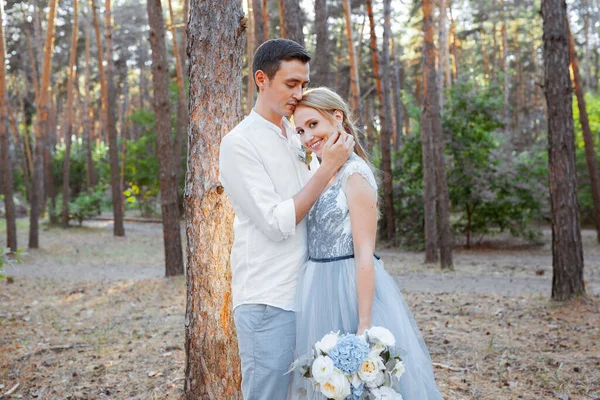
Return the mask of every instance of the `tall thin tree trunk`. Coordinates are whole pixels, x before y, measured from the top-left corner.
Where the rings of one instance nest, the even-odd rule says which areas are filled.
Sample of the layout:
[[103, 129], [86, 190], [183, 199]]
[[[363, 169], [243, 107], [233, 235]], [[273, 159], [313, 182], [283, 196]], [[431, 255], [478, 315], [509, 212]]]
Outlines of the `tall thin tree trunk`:
[[[453, 269], [452, 253], [453, 241], [450, 226], [450, 206], [444, 157], [444, 143], [439, 106], [439, 94], [437, 86], [437, 76], [435, 68], [435, 51], [432, 16], [433, 0], [423, 0], [423, 7], [424, 52], [423, 75], [425, 90], [422, 114], [422, 119], [427, 121], [422, 130], [423, 140], [430, 138], [432, 148], [435, 176], [435, 189], [437, 193], [437, 225], [439, 237], [440, 261], [441, 269]], [[424, 129], [431, 131], [424, 133]]]
[[[243, 56], [245, 48], [242, 4], [240, 0], [192, 0], [189, 28], [190, 65], [198, 66], [190, 72], [190, 108], [191, 121], [188, 134], [188, 165], [184, 195], [186, 207], [187, 257], [187, 303], [185, 320], [186, 340], [185, 397], [190, 400], [227, 399], [241, 399], [241, 374], [232, 313], [229, 256], [233, 238], [232, 230], [233, 210], [218, 180], [218, 153], [221, 138], [241, 120], [242, 74]], [[221, 16], [220, 21], [214, 18], [215, 13]]]
[[96, 184], [95, 174], [92, 156], [91, 140], [92, 120], [91, 118], [92, 112], [90, 101], [90, 26], [88, 22], [85, 29], [85, 52], [84, 87], [83, 125], [83, 138], [86, 162], [86, 188], [88, 189], [92, 187]]
[[[343, 0], [344, 12], [346, 27], [346, 35], [348, 46], [348, 50], [350, 66], [351, 100], [351, 105], [352, 111], [355, 117], [358, 118], [358, 125], [362, 132], [364, 125], [362, 118], [362, 103], [360, 95], [360, 89], [358, 67], [358, 61], [356, 54], [352, 30], [351, 9], [350, 0]], [[363, 136], [361, 139], [363, 145], [367, 145], [366, 144]]]
[[73, 122], [73, 100], [74, 90], [73, 85], [76, 74], [76, 57], [78, 38], [78, 0], [73, 0], [73, 5], [74, 21], [72, 26], [71, 47], [68, 75], [67, 92], [67, 101], [66, 110], [67, 120], [64, 128], [65, 154], [63, 168], [62, 208], [62, 227], [67, 228], [69, 224], [70, 176], [70, 164], [71, 142]]
[[569, 38], [567, 22], [567, 8], [565, 0], [544, 0], [542, 4], [543, 26], [543, 51], [545, 70], [544, 88], [548, 110], [548, 141], [550, 194], [552, 217], [552, 243], [553, 265], [552, 298], [559, 301], [585, 294], [583, 275], [584, 265], [580, 227], [574, 140], [574, 125], [572, 111], [572, 89], [569, 71]]
[[597, 233], [597, 240], [600, 244], [600, 180], [598, 170], [598, 165], [595, 153], [595, 146], [592, 135], [585, 101], [583, 84], [580, 73], [578, 61], [575, 49], [575, 42], [569, 28], [569, 44], [570, 62], [573, 73], [573, 80], [578, 106], [584, 142], [587, 166], [590, 177], [590, 181], [594, 207], [594, 220]]
[[268, 0], [262, 0], [262, 9], [263, 15], [264, 29], [265, 41], [269, 40], [270, 34], [269, 30], [270, 28], [268, 4]]
[[[247, 47], [247, 85], [246, 108], [246, 113], [249, 113], [253, 107], [256, 88], [254, 79], [252, 66], [256, 40], [255, 31], [257, 25], [255, 17], [254, 7], [258, 1], [253, 2], [253, 0], [246, 0], [248, 9], [248, 24]], [[264, 32], [262, 32], [263, 36]]]
[[[435, 161], [433, 141], [433, 112], [432, 108], [437, 105], [430, 96], [430, 92], [427, 86], [420, 97], [417, 93], [417, 99], [421, 98], [421, 112], [420, 129], [422, 153], [423, 179], [424, 195], [423, 193], [424, 209], [425, 263], [433, 264], [438, 262], [439, 239], [438, 235], [437, 218]], [[423, 56], [423, 79], [426, 86], [429, 81], [430, 70], [432, 62], [435, 58], [435, 54], [429, 54], [435, 51], [429, 48], [433, 46], [432, 7], [431, 0], [424, 0], [422, 4], [423, 12], [423, 28], [425, 36]], [[426, 33], [431, 30], [431, 37]], [[417, 85], [417, 91], [419, 91], [419, 85]]]
[[504, 85], [503, 89], [504, 97], [504, 103], [503, 112], [505, 128], [505, 133], [507, 138], [510, 138], [511, 130], [511, 125], [510, 94], [510, 84], [508, 64], [508, 51], [507, 28], [506, 12], [504, 4], [504, 0], [501, 0], [500, 5], [501, 3], [503, 19], [501, 31], [502, 41], [502, 62], [501, 64], [504, 75]]
[[303, 27], [304, 17], [299, 0], [279, 0], [280, 11], [280, 15], [282, 18], [281, 23], [282, 29], [282, 37], [292, 40], [304, 46], [304, 38]]
[[390, 70], [390, 53], [389, 49], [391, 36], [391, 0], [384, 0], [384, 23], [381, 78], [384, 83], [382, 86], [383, 91], [382, 102], [385, 124], [382, 124], [381, 138], [382, 164], [382, 168], [385, 175], [383, 182], [383, 197], [386, 233], [386, 240], [395, 241], [395, 220], [392, 173], [391, 144], [393, 128], [391, 111], [392, 109], [391, 92], [392, 90]]
[[326, 86], [330, 85], [331, 79], [331, 71], [330, 67], [331, 63], [330, 42], [328, 34], [328, 23], [329, 9], [327, 0], [315, 0], [315, 23], [314, 28], [316, 36], [316, 55], [318, 55], [311, 64], [315, 66], [311, 74], [311, 81], [314, 82], [314, 86]]
[[166, 276], [182, 275], [184, 270], [180, 228], [176, 168], [179, 159], [174, 157], [173, 144], [171, 136], [171, 117], [169, 87], [169, 78], [165, 37], [165, 29], [162, 10], [161, 0], [148, 0], [147, 5], [148, 18], [150, 27], [150, 42], [152, 50], [152, 69], [154, 92], [154, 104], [156, 127], [156, 145], [159, 164], [159, 177], [161, 193], [161, 203], [163, 227], [163, 238], [166, 263], [165, 267]]
[[188, 119], [186, 103], [186, 95], [184, 87], [183, 64], [180, 56], [178, 50], [175, 27], [174, 15], [172, 9], [171, 0], [167, 0], [171, 22], [171, 27], [173, 38], [173, 47], [175, 59], [178, 90], [177, 118], [175, 144], [174, 148], [175, 166], [175, 178], [178, 183], [182, 172], [181, 169], [181, 157], [183, 148], [184, 138], [187, 131]]
[[490, 65], [489, 61], [489, 57], [486, 46], [485, 42], [485, 38], [483, 34], [483, 30], [480, 30], [478, 35], [481, 43], [481, 47], [484, 66], [484, 70], [486, 75], [486, 79], [489, 79], [491, 75]]
[[48, 119], [48, 103], [50, 78], [52, 57], [54, 45], [54, 25], [57, 9], [57, 0], [50, 0], [49, 5], [49, 11], [47, 17], [47, 30], [44, 48], [44, 60], [38, 98], [36, 108], [38, 114], [36, 132], [36, 139], [32, 185], [31, 207], [30, 214], [29, 248], [39, 248], [39, 216], [44, 187], [43, 159], [44, 149], [43, 131], [46, 127]]
[[445, 83], [445, 72], [447, 68], [447, 62], [448, 38], [447, 15], [447, 0], [440, 0], [439, 38], [439, 50], [438, 65], [437, 69], [438, 77], [437, 76], [440, 92], [440, 107], [443, 111], [444, 103], [444, 91], [446, 86]]
[[394, 72], [393, 73], [393, 92], [396, 132], [395, 148], [397, 152], [402, 147], [403, 141], [403, 106], [402, 93], [401, 70], [402, 69], [401, 65], [400, 54], [397, 54], [396, 49], [396, 41], [392, 36], [391, 41], [392, 56]]
[[[119, 152], [117, 140], [118, 134], [116, 126], [117, 108], [117, 94], [114, 79], [115, 72], [112, 57], [112, 27], [111, 0], [105, 0], [104, 26], [105, 30], [105, 49], [106, 55], [105, 59], [106, 65], [105, 77], [106, 81], [106, 125], [109, 147], [109, 160], [111, 175], [111, 187], [113, 207], [114, 221], [113, 232], [114, 236], [125, 236], [124, 223], [124, 209], [123, 196], [120, 183], [119, 156]], [[99, 53], [102, 47], [99, 45]]]
[[254, 35], [254, 42], [256, 47], [260, 46], [263, 42], [267, 40], [266, 28], [263, 17], [263, 5], [262, 0], [248, 0], [248, 4], [252, 6], [252, 16]]
[[[18, 125], [14, 115], [13, 109], [11, 107], [10, 102], [5, 100], [7, 109], [7, 116], [10, 120], [10, 124], [14, 133], [15, 139], [15, 143], [17, 150], [17, 156], [21, 163], [21, 167], [23, 175], [24, 184], [26, 189], [26, 193], [27, 199], [30, 195], [31, 191], [31, 172], [28, 167], [26, 155], [26, 151], [20, 137]], [[23, 126], [25, 126], [26, 122], [23, 118]]]
[[[1, 150], [0, 158], [2, 166], [3, 177], [2, 181], [4, 185], [3, 189], [5, 208], [6, 229], [7, 239], [6, 244], [13, 252], [17, 252], [17, 242], [16, 219], [15, 208], [13, 194], [13, 172], [9, 156], [9, 136], [7, 130], [8, 112], [6, 90], [5, 58], [4, 37], [4, 25], [0, 26], [0, 152]], [[4, 6], [0, 4], [0, 21], [4, 21]]]

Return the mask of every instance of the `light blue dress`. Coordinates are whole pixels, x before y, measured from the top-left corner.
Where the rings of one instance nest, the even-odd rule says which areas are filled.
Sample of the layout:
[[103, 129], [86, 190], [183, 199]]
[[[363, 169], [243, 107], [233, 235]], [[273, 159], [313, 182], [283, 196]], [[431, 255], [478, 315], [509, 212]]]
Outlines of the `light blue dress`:
[[[352, 174], [359, 173], [376, 189], [377, 185], [373, 174], [366, 162], [353, 154], [337, 175], [332, 185], [324, 191], [308, 214], [308, 246], [310, 259], [301, 271], [296, 299], [296, 355], [309, 354], [314, 343], [330, 332], [356, 333], [358, 325], [358, 309], [353, 241], [347, 200], [344, 191], [347, 180]], [[413, 317], [392, 277], [386, 272], [381, 261], [375, 257], [375, 292], [372, 310], [372, 326], [384, 326], [393, 333], [406, 369], [396, 390], [407, 400], [423, 400], [442, 399], [435, 382], [429, 353]], [[314, 393], [307, 382], [295, 375], [290, 393], [292, 399], [326, 399], [319, 393]]]

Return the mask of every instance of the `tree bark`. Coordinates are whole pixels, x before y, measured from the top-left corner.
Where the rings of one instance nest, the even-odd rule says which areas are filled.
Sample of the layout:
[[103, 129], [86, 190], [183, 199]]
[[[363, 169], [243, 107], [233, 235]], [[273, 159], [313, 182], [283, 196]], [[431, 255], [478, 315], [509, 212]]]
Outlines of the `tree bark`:
[[182, 275], [184, 271], [180, 226], [179, 206], [178, 206], [176, 165], [179, 161], [179, 157], [174, 157], [173, 144], [171, 137], [171, 117], [169, 87], [169, 73], [165, 40], [165, 28], [162, 10], [161, 0], [148, 0], [147, 5], [148, 18], [150, 27], [150, 43], [152, 50], [152, 69], [154, 92], [154, 106], [156, 126], [156, 142], [159, 165], [159, 178], [161, 194], [161, 203], [163, 227], [163, 239], [165, 252], [166, 270], [166, 276]]
[[311, 85], [317, 87], [330, 85], [331, 79], [331, 61], [330, 44], [328, 28], [328, 23], [329, 9], [327, 0], [315, 0], [315, 24], [314, 29], [316, 36], [316, 54], [317, 56], [311, 64], [314, 68], [311, 72]]
[[[106, 80], [106, 125], [109, 147], [109, 160], [111, 175], [111, 187], [113, 207], [114, 221], [113, 232], [114, 236], [124, 236], [124, 207], [122, 191], [120, 181], [119, 158], [119, 152], [117, 140], [118, 134], [116, 126], [117, 108], [117, 94], [114, 79], [114, 63], [112, 59], [112, 25], [111, 0], [105, 0], [105, 11], [104, 16], [106, 64], [105, 78]], [[99, 43], [99, 53], [101, 48]]]
[[[386, 239], [393, 242], [395, 239], [395, 221], [392, 170], [391, 149], [391, 144], [393, 129], [391, 110], [392, 110], [391, 91], [392, 91], [390, 71], [390, 54], [389, 47], [391, 35], [391, 0], [384, 0], [384, 25], [382, 55], [382, 65], [381, 78], [385, 83], [382, 87], [382, 100], [383, 112], [381, 113], [385, 122], [382, 126], [381, 137], [382, 167], [385, 177], [383, 181], [383, 190], [384, 194], [383, 198], [385, 219], [386, 235]], [[374, 36], [373, 27], [370, 35]]]
[[91, 116], [92, 112], [90, 101], [90, 28], [89, 24], [86, 24], [85, 33], [86, 37], [85, 42], [85, 56], [84, 79], [84, 94], [83, 117], [83, 139], [85, 151], [86, 165], [86, 188], [88, 189], [96, 185], [96, 181], [95, 172], [93, 163], [92, 154], [91, 140], [92, 120]]
[[403, 113], [402, 86], [401, 78], [402, 68], [400, 59], [400, 55], [396, 53], [396, 41], [392, 36], [391, 43], [392, 55], [394, 71], [393, 76], [393, 93], [395, 117], [395, 126], [396, 124], [395, 133], [396, 137], [395, 146], [397, 152], [402, 146], [404, 138], [403, 137]]
[[545, 68], [544, 87], [548, 110], [548, 139], [550, 195], [552, 216], [552, 243], [553, 265], [552, 299], [560, 301], [585, 294], [583, 275], [584, 265], [579, 216], [579, 205], [577, 197], [577, 184], [574, 141], [574, 127], [572, 112], [572, 89], [569, 71], [569, 42], [567, 22], [567, 8], [565, 0], [544, 0], [542, 4], [543, 26], [543, 55]]
[[282, 31], [282, 37], [292, 40], [304, 46], [305, 42], [304, 41], [303, 24], [305, 19], [300, 4], [299, 0], [279, 0], [280, 11]]
[[[360, 95], [360, 89], [358, 67], [358, 61], [356, 54], [352, 30], [351, 11], [351, 5], [350, 0], [343, 0], [344, 13], [346, 25], [346, 35], [348, 46], [348, 50], [350, 67], [351, 99], [351, 106], [353, 114], [358, 120], [358, 125], [362, 133], [364, 125], [362, 118], [363, 112], [362, 107], [362, 103]], [[363, 146], [367, 145], [364, 139], [364, 134], [360, 139]]]
[[253, 107], [256, 87], [253, 74], [253, 58], [255, 50], [255, 43], [261, 43], [256, 41], [255, 32], [256, 26], [257, 26], [255, 17], [258, 13], [254, 12], [254, 7], [261, 2], [250, 0], [246, 0], [248, 9], [248, 24], [247, 47], [247, 85], [246, 108], [246, 114], [248, 114]]
[[256, 47], [257, 47], [268, 39], [267, 27], [264, 20], [263, 11], [263, 5], [262, 0], [249, 0], [249, 5], [252, 4], [252, 14], [254, 34], [254, 42]]
[[[425, 141], [429, 137], [431, 143], [434, 167], [435, 181], [435, 188], [437, 200], [437, 228], [439, 236], [440, 264], [442, 269], [453, 269], [452, 253], [453, 241], [450, 226], [450, 207], [444, 156], [444, 142], [439, 105], [439, 92], [437, 86], [435, 63], [435, 50], [432, 17], [433, 0], [423, 0], [423, 6], [424, 54], [423, 67], [424, 95], [422, 119], [426, 121], [421, 131]], [[430, 217], [425, 216], [431, 225]], [[424, 169], [426, 161], [424, 156]], [[432, 184], [426, 182], [426, 186]]]
[[[8, 112], [6, 90], [5, 56], [4, 39], [4, 25], [0, 26], [0, 146], [3, 178], [2, 180], [4, 185], [3, 189], [4, 197], [7, 241], [6, 244], [13, 252], [17, 252], [16, 216], [13, 195], [13, 172], [9, 158], [9, 136], [7, 130]], [[4, 20], [4, 13], [3, 6], [0, 4], [0, 21]]]
[[507, 29], [506, 11], [504, 7], [504, 1], [501, 0], [502, 14], [503, 21], [501, 30], [502, 42], [502, 59], [501, 65], [504, 76], [504, 85], [503, 89], [504, 95], [504, 103], [503, 112], [505, 128], [505, 133], [507, 138], [511, 138], [511, 121], [510, 98], [510, 79], [508, 68], [508, 52]]
[[39, 248], [39, 218], [41, 203], [43, 198], [44, 182], [43, 160], [44, 148], [43, 132], [46, 128], [48, 117], [48, 104], [50, 75], [51, 71], [52, 56], [54, 45], [54, 25], [57, 9], [57, 0], [50, 0], [49, 5], [49, 11], [47, 17], [47, 32], [44, 47], [44, 60], [38, 98], [37, 99], [36, 109], [38, 113], [36, 131], [36, 140], [34, 160], [34, 168], [33, 172], [31, 200], [29, 241], [28, 248]]
[[[426, 87], [420, 97], [422, 106], [421, 113], [420, 129], [422, 153], [424, 198], [424, 220], [425, 252], [425, 263], [437, 263], [439, 258], [438, 254], [439, 246], [439, 241], [437, 223], [436, 188], [436, 180], [434, 164], [435, 160], [433, 142], [432, 109], [434, 100], [430, 96], [430, 92]], [[424, 0], [422, 5], [423, 11], [424, 48], [423, 55], [423, 79], [426, 86], [429, 81], [428, 76], [430, 73], [427, 68], [431, 68], [432, 58], [435, 59], [435, 54], [432, 55], [430, 49], [433, 45], [432, 8], [431, 0]], [[431, 35], [428, 35], [428, 31], [431, 31]], [[417, 91], [419, 91], [419, 85], [417, 85]]]
[[437, 79], [438, 81], [440, 92], [440, 109], [443, 110], [444, 104], [444, 90], [446, 86], [445, 73], [447, 68], [448, 44], [447, 10], [447, 0], [440, 0], [439, 38], [439, 52], [437, 73], [438, 73]]
[[[174, 15], [172, 9], [171, 0], [167, 0], [168, 2], [169, 13], [171, 22], [171, 27], [173, 38], [173, 48], [175, 59], [178, 90], [177, 118], [175, 144], [174, 148], [175, 166], [175, 183], [179, 182], [179, 178], [181, 175], [181, 157], [183, 149], [184, 139], [187, 131], [188, 119], [186, 103], [186, 95], [184, 86], [183, 65], [182, 60], [179, 54], [178, 49], [176, 35]], [[174, 190], [177, 192], [177, 185]]]
[[573, 72], [573, 80], [578, 106], [584, 142], [587, 166], [590, 177], [590, 181], [594, 207], [594, 220], [597, 233], [597, 240], [600, 244], [600, 180], [598, 172], [598, 165], [595, 153], [595, 147], [592, 135], [585, 101], [583, 84], [580, 73], [578, 61], [575, 49], [575, 41], [569, 28], [569, 51], [571, 68]]
[[66, 110], [67, 120], [64, 128], [65, 154], [63, 168], [62, 208], [62, 227], [67, 228], [69, 224], [69, 218], [70, 182], [70, 163], [71, 141], [73, 122], [73, 100], [74, 90], [73, 85], [76, 74], [76, 60], [78, 37], [78, 0], [73, 0], [73, 5], [74, 21], [72, 27], [71, 46], [68, 75], [67, 92], [67, 101]]
[[196, 66], [190, 72], [190, 126], [188, 132], [188, 165], [184, 195], [186, 208], [187, 256], [187, 276], [186, 341], [185, 397], [189, 399], [241, 399], [241, 377], [237, 345], [232, 315], [229, 256], [233, 238], [233, 210], [218, 180], [218, 156], [220, 139], [242, 119], [241, 109], [243, 56], [245, 48], [245, 20], [240, 0], [192, 0], [189, 30], [190, 65]]

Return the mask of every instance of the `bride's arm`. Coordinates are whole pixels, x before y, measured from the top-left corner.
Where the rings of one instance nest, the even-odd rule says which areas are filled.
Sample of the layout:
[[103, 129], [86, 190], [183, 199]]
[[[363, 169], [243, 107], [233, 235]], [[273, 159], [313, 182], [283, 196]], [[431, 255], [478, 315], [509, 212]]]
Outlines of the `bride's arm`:
[[361, 334], [371, 326], [371, 314], [375, 288], [374, 254], [377, 224], [377, 196], [375, 190], [361, 174], [352, 174], [348, 179], [345, 191], [348, 202], [352, 230], [356, 268], [356, 284], [358, 300], [358, 316], [359, 322], [357, 334]]

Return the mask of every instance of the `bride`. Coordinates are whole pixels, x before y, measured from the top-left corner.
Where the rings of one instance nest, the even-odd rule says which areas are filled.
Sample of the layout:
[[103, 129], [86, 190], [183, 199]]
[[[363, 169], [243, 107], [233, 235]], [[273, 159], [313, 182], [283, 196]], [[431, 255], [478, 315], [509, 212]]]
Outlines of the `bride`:
[[[302, 355], [310, 352], [314, 343], [330, 332], [353, 333], [361, 334], [371, 326], [383, 326], [392, 332], [406, 369], [395, 389], [407, 400], [442, 399], [435, 382], [429, 353], [413, 317], [392, 277], [386, 272], [381, 261], [374, 255], [378, 213], [377, 204], [377, 184], [366, 153], [357, 138], [357, 129], [351, 121], [347, 104], [334, 92], [326, 88], [316, 88], [305, 92], [294, 113], [294, 123], [302, 144], [319, 156], [329, 136], [337, 130], [344, 130], [356, 138], [355, 152], [329, 183], [307, 216], [309, 260], [300, 274], [296, 303], [297, 318], [296, 353]], [[291, 398], [325, 399], [320, 393], [315, 393], [295, 376]]]

